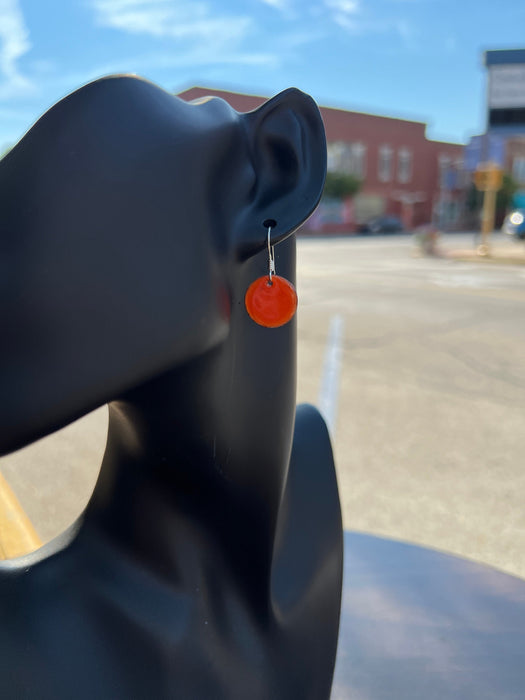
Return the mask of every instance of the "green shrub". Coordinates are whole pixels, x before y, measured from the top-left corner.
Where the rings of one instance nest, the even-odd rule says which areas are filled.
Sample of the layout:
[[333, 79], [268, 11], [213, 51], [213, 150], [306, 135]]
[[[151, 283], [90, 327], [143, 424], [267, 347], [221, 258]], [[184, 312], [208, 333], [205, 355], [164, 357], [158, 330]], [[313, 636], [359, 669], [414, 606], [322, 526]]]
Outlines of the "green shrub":
[[340, 199], [353, 196], [360, 190], [362, 184], [361, 180], [353, 175], [337, 172], [328, 172], [326, 178], [324, 190], [323, 194], [329, 197]]

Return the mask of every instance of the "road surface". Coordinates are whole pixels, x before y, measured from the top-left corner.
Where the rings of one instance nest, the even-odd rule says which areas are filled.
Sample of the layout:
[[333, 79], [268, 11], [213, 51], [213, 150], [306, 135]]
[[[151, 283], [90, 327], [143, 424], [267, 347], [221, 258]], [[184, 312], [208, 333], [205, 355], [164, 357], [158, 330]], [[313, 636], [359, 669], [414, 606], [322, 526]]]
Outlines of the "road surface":
[[[321, 405], [333, 432], [345, 528], [393, 537], [455, 553], [525, 577], [525, 272], [525, 267], [456, 262], [448, 259], [416, 257], [411, 239], [404, 236], [321, 239], [301, 239], [298, 244], [299, 342], [298, 400]], [[93, 488], [104, 447], [107, 414], [104, 408], [55, 435], [0, 461], [0, 467], [44, 541], [61, 531], [81, 512]], [[469, 248], [473, 237], [456, 235], [444, 238], [443, 248]]]

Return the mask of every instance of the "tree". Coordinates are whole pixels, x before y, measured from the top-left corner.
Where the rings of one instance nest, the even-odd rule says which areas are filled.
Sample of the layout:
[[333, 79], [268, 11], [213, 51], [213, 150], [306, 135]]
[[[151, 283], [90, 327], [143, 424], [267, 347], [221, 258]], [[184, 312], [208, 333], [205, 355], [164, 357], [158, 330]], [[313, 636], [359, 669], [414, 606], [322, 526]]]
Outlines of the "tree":
[[477, 189], [473, 182], [471, 183], [468, 189], [465, 202], [466, 208], [469, 213], [473, 214], [480, 211], [482, 207], [483, 201], [483, 193]]
[[328, 172], [326, 178], [323, 194], [328, 197], [339, 199], [344, 199], [355, 195], [360, 189], [362, 184], [361, 180], [353, 175], [337, 172]]
[[519, 188], [518, 184], [510, 174], [504, 173], [503, 176], [502, 186], [497, 194], [496, 207], [497, 211], [505, 213], [508, 209], [512, 207], [513, 197], [516, 192]]
[[[497, 193], [496, 207], [498, 211], [505, 211], [512, 207], [513, 196], [519, 188], [518, 184], [509, 173], [504, 173], [502, 179], [502, 186]], [[473, 212], [481, 209], [483, 205], [483, 192], [478, 191], [474, 184], [471, 184], [467, 193], [466, 200], [466, 206], [469, 211]]]
[[[504, 173], [502, 177], [502, 187], [498, 190], [496, 198], [496, 219], [495, 223], [496, 227], [500, 227], [507, 212], [513, 205], [513, 196], [519, 188], [518, 184], [509, 173]], [[466, 209], [472, 217], [476, 217], [475, 221], [478, 221], [483, 207], [483, 192], [479, 191], [472, 182], [467, 193], [465, 203]], [[474, 218], [470, 219], [474, 222]]]

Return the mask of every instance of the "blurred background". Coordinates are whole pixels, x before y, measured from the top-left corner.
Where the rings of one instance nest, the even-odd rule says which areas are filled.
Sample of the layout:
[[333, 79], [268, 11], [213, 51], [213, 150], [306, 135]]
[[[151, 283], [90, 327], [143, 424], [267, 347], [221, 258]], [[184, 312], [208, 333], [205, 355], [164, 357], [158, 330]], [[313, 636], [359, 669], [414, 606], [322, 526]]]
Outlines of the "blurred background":
[[[320, 207], [298, 234], [299, 350], [298, 400], [318, 404], [328, 420], [334, 441], [345, 528], [392, 537], [452, 552], [525, 577], [525, 480], [523, 455], [525, 262], [522, 228], [525, 208], [525, 52], [522, 35], [525, 8], [508, 0], [494, 4], [443, 0], [335, 0], [255, 0], [183, 3], [176, 0], [84, 0], [76, 2], [0, 0], [0, 153], [8, 151], [46, 109], [70, 91], [95, 78], [115, 72], [137, 73], [187, 100], [210, 94], [221, 96], [240, 111], [249, 111], [291, 84], [311, 94], [320, 105], [327, 133], [329, 177]], [[104, 448], [107, 415], [104, 407], [64, 430], [0, 461], [0, 471], [44, 542], [59, 533], [79, 515], [92, 491]]]

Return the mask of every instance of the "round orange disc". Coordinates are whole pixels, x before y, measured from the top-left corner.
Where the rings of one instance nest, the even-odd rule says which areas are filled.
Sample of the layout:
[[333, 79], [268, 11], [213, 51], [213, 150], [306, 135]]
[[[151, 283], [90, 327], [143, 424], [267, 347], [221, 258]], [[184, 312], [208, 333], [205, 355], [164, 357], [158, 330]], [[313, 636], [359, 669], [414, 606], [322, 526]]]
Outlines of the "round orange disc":
[[296, 312], [297, 304], [297, 295], [294, 287], [287, 279], [273, 274], [271, 284], [267, 275], [254, 281], [247, 290], [245, 297], [245, 306], [250, 317], [259, 325], [270, 328], [275, 328], [283, 325], [290, 321]]

